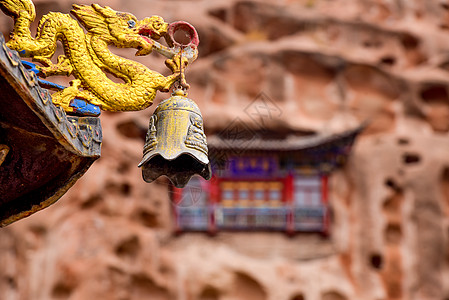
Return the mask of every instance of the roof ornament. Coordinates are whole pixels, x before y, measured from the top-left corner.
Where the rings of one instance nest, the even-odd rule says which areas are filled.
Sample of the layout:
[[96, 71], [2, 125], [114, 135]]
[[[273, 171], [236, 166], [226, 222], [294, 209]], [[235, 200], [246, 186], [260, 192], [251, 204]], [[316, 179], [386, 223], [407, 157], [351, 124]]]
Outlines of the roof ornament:
[[[35, 9], [31, 0], [0, 0], [0, 7], [8, 15], [14, 18], [14, 28], [7, 46], [16, 51], [23, 57], [29, 57], [43, 66], [36, 66], [39, 76], [46, 77], [57, 75], [72, 75], [76, 78], [71, 82], [71, 86], [58, 91], [52, 95], [52, 101], [69, 113], [76, 111], [73, 99], [80, 99], [91, 105], [98, 106], [101, 110], [114, 111], [135, 111], [144, 109], [151, 105], [157, 91], [168, 91], [175, 81], [182, 77], [182, 64], [190, 64], [197, 58], [198, 52], [197, 48], [199, 41], [198, 36], [193, 26], [185, 22], [166, 23], [160, 16], [152, 16], [139, 21], [133, 14], [120, 12], [96, 4], [88, 5], [73, 5], [71, 12], [80, 23], [66, 14], [50, 12], [41, 19], [38, 26], [36, 37], [31, 37], [30, 24], [35, 20]], [[109, 44], [121, 48], [137, 48], [136, 57], [150, 54], [153, 49], [167, 57], [166, 64], [173, 74], [166, 77], [137, 62], [120, 57], [110, 52], [108, 48]], [[174, 40], [174, 33], [179, 30], [184, 30], [190, 34], [190, 43], [184, 46]], [[57, 64], [51, 61], [56, 49], [58, 39], [63, 43], [64, 53], [57, 58]], [[106, 72], [124, 80], [124, 83], [117, 83], [109, 79]], [[157, 42], [163, 36], [170, 48]], [[79, 23], [86, 29], [86, 34]]]

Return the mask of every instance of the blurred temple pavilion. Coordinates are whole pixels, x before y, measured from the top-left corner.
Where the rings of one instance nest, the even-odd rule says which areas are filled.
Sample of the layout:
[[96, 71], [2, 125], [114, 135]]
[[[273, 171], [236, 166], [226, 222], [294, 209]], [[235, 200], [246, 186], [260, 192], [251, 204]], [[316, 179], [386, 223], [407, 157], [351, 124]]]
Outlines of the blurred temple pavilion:
[[291, 234], [297, 232], [318, 232], [327, 235], [329, 228], [329, 201], [333, 200], [328, 198], [328, 176], [337, 168], [343, 165], [350, 153], [353, 142], [363, 128], [360, 127], [337, 135], [290, 136], [283, 138], [270, 138], [263, 135], [252, 136], [249, 132], [246, 139], [229, 138], [229, 135], [216, 135], [208, 137], [209, 154], [213, 170], [213, 178], [207, 181], [199, 177], [193, 177], [187, 186], [182, 189], [173, 188], [173, 208], [176, 232], [200, 231], [213, 233], [219, 231], [283, 231]]

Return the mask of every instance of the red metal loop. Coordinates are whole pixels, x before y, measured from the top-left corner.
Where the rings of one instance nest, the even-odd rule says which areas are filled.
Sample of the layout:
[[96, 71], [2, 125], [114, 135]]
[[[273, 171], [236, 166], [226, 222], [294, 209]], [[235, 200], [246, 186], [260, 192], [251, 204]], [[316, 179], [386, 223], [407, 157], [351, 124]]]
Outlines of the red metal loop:
[[[199, 39], [198, 34], [196, 30], [192, 25], [187, 22], [183, 21], [179, 21], [171, 23], [170, 22], [168, 29], [168, 34], [176, 47], [185, 47], [192, 46], [197, 47], [199, 43]], [[190, 43], [186, 45], [181, 44], [177, 42], [174, 38], [174, 33], [179, 30], [182, 30], [186, 32], [189, 36]]]

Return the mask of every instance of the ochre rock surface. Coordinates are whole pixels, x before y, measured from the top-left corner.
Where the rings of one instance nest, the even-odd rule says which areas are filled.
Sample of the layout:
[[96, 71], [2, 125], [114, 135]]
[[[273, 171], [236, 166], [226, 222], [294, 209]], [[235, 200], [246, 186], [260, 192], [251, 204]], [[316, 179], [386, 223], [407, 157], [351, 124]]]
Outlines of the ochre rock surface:
[[[449, 5], [444, 1], [332, 0], [228, 1], [172, 1], [116, 0], [96, 2], [133, 13], [139, 18], [158, 13], [168, 21], [184, 20], [192, 23], [200, 33], [200, 58], [188, 69], [187, 78], [192, 85], [189, 96], [197, 101], [203, 113], [208, 134], [241, 124], [253, 129], [337, 133], [366, 123], [367, 127], [357, 141], [347, 165], [332, 175], [330, 197], [333, 214], [332, 229], [329, 238], [311, 234], [288, 237], [281, 233], [221, 233], [213, 237], [203, 234], [174, 235], [166, 179], [148, 185], [143, 181], [137, 165], [142, 155], [143, 141], [150, 116], [156, 105], [144, 112], [101, 114], [104, 136], [102, 156], [79, 182], [56, 204], [28, 218], [0, 230], [0, 299], [10, 300], [89, 299], [133, 300], [141, 299], [256, 300], [443, 300], [449, 298]], [[51, 10], [69, 12], [71, 1], [35, 0], [39, 16]], [[138, 60], [168, 75], [162, 58], [155, 54]], [[5, 36], [10, 31], [12, 22], [2, 14], [0, 25]], [[267, 102], [274, 108], [265, 114], [255, 114], [255, 107]], [[132, 56], [134, 51], [114, 49], [116, 53]], [[169, 95], [160, 93], [155, 104]]]

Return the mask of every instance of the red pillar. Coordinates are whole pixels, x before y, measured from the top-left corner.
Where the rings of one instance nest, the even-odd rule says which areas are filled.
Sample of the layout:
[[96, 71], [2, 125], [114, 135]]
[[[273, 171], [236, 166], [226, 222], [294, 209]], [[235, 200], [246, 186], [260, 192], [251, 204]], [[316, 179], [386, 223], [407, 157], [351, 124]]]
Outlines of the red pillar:
[[285, 205], [288, 211], [287, 216], [286, 232], [291, 235], [294, 233], [294, 205], [293, 201], [294, 187], [294, 181], [293, 174], [290, 173], [287, 177], [285, 181]]
[[218, 201], [218, 198], [220, 194], [219, 191], [219, 181], [217, 177], [213, 175], [209, 182], [209, 198], [208, 207], [209, 219], [208, 232], [211, 234], [215, 234], [217, 230], [215, 220], [215, 212]]
[[323, 234], [327, 235], [329, 232], [330, 218], [329, 211], [329, 207], [328, 200], [329, 202], [328, 195], [328, 175], [322, 175], [321, 178], [321, 198], [323, 206], [325, 209], [325, 213], [323, 217]]

